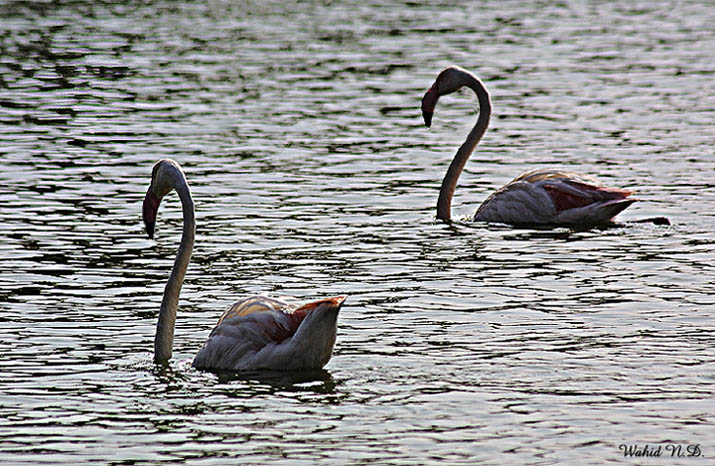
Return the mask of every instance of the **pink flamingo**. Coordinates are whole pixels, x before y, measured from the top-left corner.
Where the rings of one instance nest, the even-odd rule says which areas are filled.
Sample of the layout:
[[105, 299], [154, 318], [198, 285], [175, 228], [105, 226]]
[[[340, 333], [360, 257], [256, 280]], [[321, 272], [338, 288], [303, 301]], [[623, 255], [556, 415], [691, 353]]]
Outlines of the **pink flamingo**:
[[[516, 225], [522, 224], [541, 225], [598, 225], [611, 223], [613, 218], [637, 199], [629, 198], [631, 191], [603, 186], [591, 177], [557, 169], [541, 169], [524, 173], [490, 195], [479, 207], [474, 217], [477, 221], [495, 222]], [[442, 71], [422, 99], [422, 112], [426, 126], [430, 126], [435, 107], [440, 97], [454, 92], [466, 85], [476, 93], [479, 103], [479, 115], [475, 125], [454, 157], [442, 182], [437, 207], [437, 217], [448, 222], [451, 218], [451, 203], [458, 179], [467, 161], [488, 127], [492, 108], [489, 94], [484, 85], [475, 75], [459, 67], [453, 66]], [[642, 220], [660, 224], [669, 223], [667, 219], [659, 218]]]
[[[297, 307], [276, 299], [254, 296], [237, 302], [223, 313], [202, 349], [196, 355], [192, 365], [198, 369], [238, 371], [263, 369], [278, 370], [305, 370], [322, 368], [330, 360], [336, 338], [338, 314], [345, 297], [336, 297], [323, 299]], [[176, 190], [182, 203], [183, 215], [183, 232], [176, 259], [164, 292], [156, 330], [154, 362], [165, 363], [172, 357], [172, 346], [179, 296], [191, 255], [195, 236], [195, 224], [194, 205], [185, 175], [178, 163], [169, 159], [162, 159], [153, 168], [151, 183], [143, 203], [143, 218], [149, 238], [153, 238], [156, 217], [161, 199], [172, 190]]]

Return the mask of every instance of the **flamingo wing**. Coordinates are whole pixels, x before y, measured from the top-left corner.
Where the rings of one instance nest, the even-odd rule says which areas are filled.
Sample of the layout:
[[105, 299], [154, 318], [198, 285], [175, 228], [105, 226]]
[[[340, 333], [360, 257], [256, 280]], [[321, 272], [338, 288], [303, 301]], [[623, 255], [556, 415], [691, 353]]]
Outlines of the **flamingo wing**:
[[222, 315], [217, 323], [217, 326], [227, 319], [238, 317], [246, 316], [254, 313], [261, 312], [279, 311], [286, 312], [295, 307], [283, 301], [277, 299], [264, 296], [252, 296], [238, 301], [229, 307]]
[[202, 369], [225, 370], [238, 370], [268, 368], [279, 368], [287, 363], [274, 355], [275, 348], [295, 333], [305, 315], [283, 312], [291, 307], [287, 303], [267, 297], [258, 296], [245, 299], [234, 304], [222, 315], [206, 342], [193, 361], [194, 368]]
[[631, 191], [588, 184], [568, 179], [563, 179], [556, 183], [547, 183], [543, 184], [543, 189], [545, 189], [553, 201], [557, 214], [572, 209], [585, 207], [595, 203], [625, 199], [633, 193]]

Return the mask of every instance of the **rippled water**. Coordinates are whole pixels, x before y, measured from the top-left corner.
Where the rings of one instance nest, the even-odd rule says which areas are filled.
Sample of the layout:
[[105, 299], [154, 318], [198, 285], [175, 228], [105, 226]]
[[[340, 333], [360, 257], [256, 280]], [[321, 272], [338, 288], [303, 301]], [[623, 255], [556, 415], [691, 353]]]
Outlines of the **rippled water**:
[[[328, 2], [2, 2], [0, 14], [0, 463], [255, 464], [595, 463], [624, 461], [620, 444], [697, 446], [702, 457], [677, 459], [700, 465], [715, 459], [715, 184], [715, 33], [715, 10], [709, 2], [396, 2]], [[189, 363], [225, 306], [250, 293], [307, 298], [347, 293], [334, 356], [324, 371], [308, 374], [256, 374], [219, 377], [193, 370]], [[584, 231], [515, 229], [467, 222], [481, 199], [522, 171], [547, 164], [589, 173], [614, 186], [636, 189], [641, 201], [622, 213], [617, 227]], [[155, 367], [150, 354], [160, 298], [180, 235], [180, 207], [174, 194], [161, 205], [156, 241], [146, 240], [139, 212], [154, 161], [171, 156], [184, 166], [197, 204], [198, 236], [180, 307], [171, 367]], [[434, 219], [437, 189], [450, 158], [475, 119], [475, 99], [467, 91], [442, 99], [431, 131], [422, 126], [418, 103], [439, 70], [456, 63], [480, 75], [493, 95], [494, 115], [490, 129], [468, 166], [455, 195], [454, 212], [463, 220], [449, 226]], [[670, 217], [671, 227], [626, 222], [655, 214]]]

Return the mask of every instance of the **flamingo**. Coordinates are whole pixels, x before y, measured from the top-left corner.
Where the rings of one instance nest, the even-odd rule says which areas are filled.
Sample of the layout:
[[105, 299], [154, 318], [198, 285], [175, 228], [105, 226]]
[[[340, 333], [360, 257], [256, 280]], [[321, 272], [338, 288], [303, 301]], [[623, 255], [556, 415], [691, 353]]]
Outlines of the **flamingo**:
[[[522, 224], [537, 225], [598, 225], [609, 224], [616, 215], [638, 199], [629, 198], [633, 191], [602, 186], [595, 178], [562, 170], [549, 168], [530, 171], [519, 176], [489, 196], [477, 209], [473, 220], [516, 225]], [[451, 203], [458, 179], [468, 159], [486, 131], [489, 124], [492, 106], [489, 93], [479, 78], [463, 68], [452, 66], [443, 70], [423, 97], [421, 107], [425, 124], [430, 127], [435, 107], [440, 97], [454, 92], [466, 85], [476, 93], [479, 104], [479, 113], [477, 121], [453, 159], [442, 182], [437, 207], [437, 217], [448, 222], [451, 218]], [[664, 217], [642, 220], [660, 224], [669, 223]]]
[[[193, 366], [199, 370], [237, 371], [267, 369], [272, 370], [301, 370], [320, 369], [330, 360], [336, 338], [338, 313], [344, 301], [344, 296], [323, 299], [300, 306], [293, 306], [281, 300], [260, 296], [255, 296], [238, 301], [223, 313], [204, 345], [193, 361]], [[157, 213], [161, 199], [174, 189], [178, 194], [183, 208], [183, 233], [173, 268], [165, 288], [159, 314], [154, 345], [154, 359], [156, 363], [164, 364], [171, 358], [174, 330], [180, 292], [191, 255], [195, 236], [194, 204], [185, 174], [177, 162], [170, 159], [162, 159], [153, 166], [151, 183], [143, 203], [143, 219], [149, 239], [153, 238]]]

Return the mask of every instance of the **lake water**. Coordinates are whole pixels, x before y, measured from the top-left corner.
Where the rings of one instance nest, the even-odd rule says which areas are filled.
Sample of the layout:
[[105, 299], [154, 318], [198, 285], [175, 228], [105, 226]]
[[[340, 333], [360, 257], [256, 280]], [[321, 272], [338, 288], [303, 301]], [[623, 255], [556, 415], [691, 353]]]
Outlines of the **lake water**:
[[[380, 1], [208, 2], [1, 2], [0, 20], [0, 463], [131, 464], [554, 464], [635, 462], [619, 445], [661, 448], [663, 464], [712, 464], [715, 457], [715, 37], [715, 9], [710, 2], [403, 2]], [[217, 376], [192, 369], [189, 364], [225, 306], [252, 293], [310, 298], [346, 294], [333, 360], [318, 373]], [[614, 228], [530, 230], [468, 222], [480, 201], [519, 173], [545, 165], [588, 173], [613, 186], [637, 190], [640, 201], [622, 213]], [[197, 206], [197, 241], [181, 299], [172, 360], [168, 368], [154, 366], [151, 353], [159, 302], [180, 236], [181, 212], [175, 193], [162, 202], [155, 240], [147, 240], [141, 221], [141, 205], [155, 160], [172, 156], [185, 168]], [[454, 198], [452, 226], [434, 220], [438, 189], [447, 164], [476, 118], [476, 98], [467, 90], [441, 99], [431, 130], [422, 125], [419, 100], [441, 69], [455, 63], [481, 76], [493, 97], [492, 125], [465, 170]], [[672, 226], [627, 223], [648, 216], [669, 216]]]

